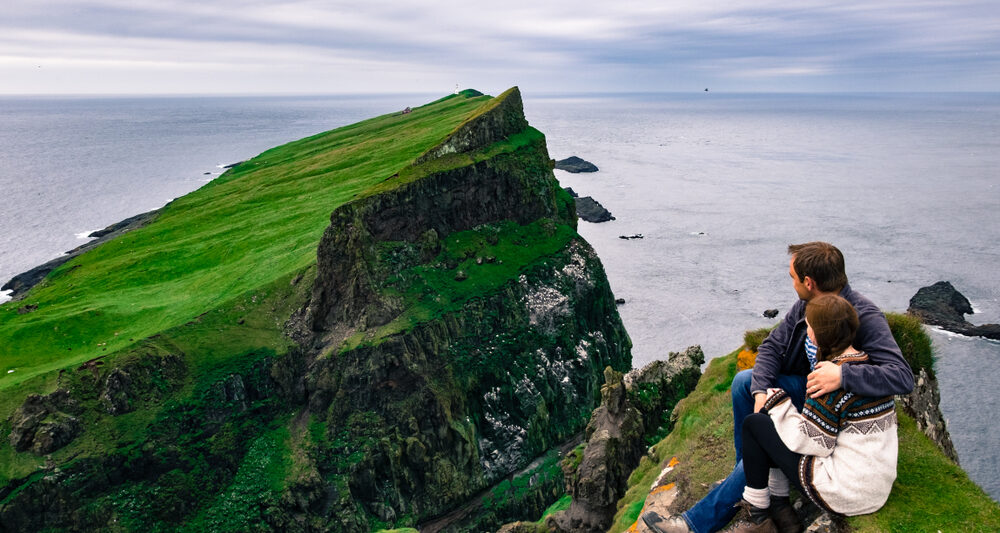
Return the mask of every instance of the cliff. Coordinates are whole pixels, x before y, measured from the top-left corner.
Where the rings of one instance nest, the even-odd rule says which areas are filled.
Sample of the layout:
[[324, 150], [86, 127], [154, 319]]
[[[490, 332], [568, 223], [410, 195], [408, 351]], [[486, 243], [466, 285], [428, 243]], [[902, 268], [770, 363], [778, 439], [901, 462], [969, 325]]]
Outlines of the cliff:
[[[1000, 506], [971, 481], [953, 459], [954, 452], [938, 407], [930, 340], [916, 318], [889, 312], [888, 317], [893, 334], [912, 368], [918, 385], [909, 396], [897, 398], [899, 409], [899, 446], [898, 475], [886, 506], [873, 514], [847, 518], [822, 515], [812, 504], [797, 505], [797, 510], [810, 527], [807, 531], [847, 532], [920, 531], [997, 531], [1000, 527]], [[654, 509], [664, 515], [683, 512], [705, 495], [715, 482], [722, 479], [731, 471], [734, 460], [730, 384], [746, 354], [738, 350], [727, 356], [713, 359], [693, 392], [678, 404], [673, 414], [674, 430], [665, 438], [653, 446], [629, 477], [627, 494], [617, 502], [614, 522], [607, 532], [648, 531], [638, 518], [644, 509]]]
[[[4, 530], [287, 531], [366, 531], [431, 522], [528, 473], [534, 479], [558, 457], [552, 450], [582, 431], [597, 401], [604, 368], [630, 369], [630, 346], [599, 259], [577, 233], [573, 199], [557, 185], [543, 135], [526, 124], [516, 87], [495, 98], [468, 92], [291, 143], [237, 165], [211, 184], [166, 206], [149, 224], [124, 232], [58, 266], [16, 304], [1, 306], [0, 349], [8, 373], [0, 378], [0, 464], [0, 523]], [[558, 491], [531, 491], [506, 506], [543, 509], [558, 497]], [[500, 511], [482, 516], [479, 528], [502, 519]]]

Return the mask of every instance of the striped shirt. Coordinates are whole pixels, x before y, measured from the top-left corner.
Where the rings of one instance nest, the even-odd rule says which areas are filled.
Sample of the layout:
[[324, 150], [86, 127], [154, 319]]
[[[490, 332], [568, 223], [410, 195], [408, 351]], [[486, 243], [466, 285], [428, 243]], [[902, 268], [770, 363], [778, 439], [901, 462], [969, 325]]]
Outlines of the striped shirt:
[[810, 366], [810, 370], [814, 370], [817, 362], [817, 347], [807, 336], [805, 340], [805, 350]]

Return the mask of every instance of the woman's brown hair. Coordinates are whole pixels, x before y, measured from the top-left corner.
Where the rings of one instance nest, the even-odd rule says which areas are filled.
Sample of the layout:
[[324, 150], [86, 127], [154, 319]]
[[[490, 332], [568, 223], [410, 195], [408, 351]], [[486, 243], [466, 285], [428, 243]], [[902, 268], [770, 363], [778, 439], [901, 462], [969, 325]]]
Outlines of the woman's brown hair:
[[811, 299], [806, 306], [806, 319], [814, 332], [818, 349], [817, 360], [830, 360], [834, 356], [839, 355], [854, 342], [856, 333], [859, 326], [859, 321], [856, 311], [850, 303], [838, 295], [826, 294]]

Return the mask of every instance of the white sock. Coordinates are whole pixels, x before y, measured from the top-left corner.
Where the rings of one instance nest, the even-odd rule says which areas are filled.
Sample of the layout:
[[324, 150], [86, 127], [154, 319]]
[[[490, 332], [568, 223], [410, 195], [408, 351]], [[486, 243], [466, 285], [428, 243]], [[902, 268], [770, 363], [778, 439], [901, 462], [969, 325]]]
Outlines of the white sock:
[[770, 494], [768, 488], [756, 489], [746, 486], [743, 493], [743, 499], [755, 507], [762, 509], [770, 508]]
[[772, 497], [788, 497], [790, 488], [787, 476], [779, 468], [771, 468], [769, 471], [768, 488]]

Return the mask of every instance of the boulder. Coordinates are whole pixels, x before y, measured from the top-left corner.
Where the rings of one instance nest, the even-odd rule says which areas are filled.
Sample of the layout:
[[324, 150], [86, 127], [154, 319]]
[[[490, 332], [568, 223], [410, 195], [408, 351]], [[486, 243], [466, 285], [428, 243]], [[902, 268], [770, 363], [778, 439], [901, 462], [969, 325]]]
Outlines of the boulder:
[[10, 444], [17, 451], [30, 451], [38, 455], [45, 455], [61, 448], [73, 440], [82, 430], [82, 425], [76, 417], [80, 412], [79, 404], [69, 396], [68, 391], [60, 389], [48, 395], [30, 394], [10, 418], [11, 425]]
[[576, 210], [578, 217], [588, 222], [597, 223], [615, 220], [614, 216], [598, 202], [589, 196], [576, 198]]
[[571, 156], [571, 157], [561, 160], [555, 162], [555, 169], [563, 170], [572, 173], [582, 173], [596, 172], [599, 170], [597, 166], [576, 156]]
[[917, 317], [926, 324], [939, 326], [948, 331], [970, 336], [980, 336], [1000, 340], [1000, 324], [987, 324], [979, 326], [969, 323], [963, 315], [975, 313], [968, 299], [954, 288], [950, 282], [940, 281], [930, 286], [921, 288], [910, 300], [907, 312]]
[[773, 318], [777, 317], [780, 311], [777, 309], [768, 309], [763, 312], [763, 316], [767, 318]]

